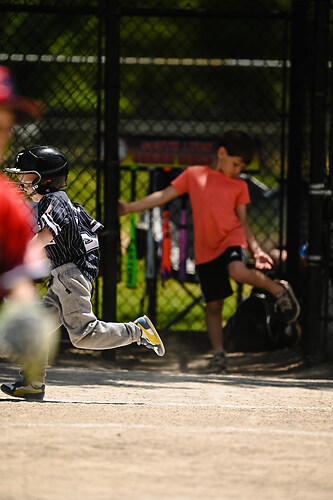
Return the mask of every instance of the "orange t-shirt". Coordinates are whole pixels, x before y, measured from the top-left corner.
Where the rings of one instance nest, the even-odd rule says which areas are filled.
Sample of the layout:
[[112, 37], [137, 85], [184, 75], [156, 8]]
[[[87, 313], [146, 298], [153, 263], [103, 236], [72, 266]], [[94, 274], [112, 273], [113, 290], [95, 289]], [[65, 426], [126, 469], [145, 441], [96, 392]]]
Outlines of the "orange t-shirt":
[[181, 194], [188, 193], [190, 197], [193, 216], [195, 261], [199, 264], [213, 260], [223, 253], [229, 246], [241, 246], [246, 249], [247, 245], [245, 231], [235, 212], [235, 206], [250, 203], [250, 198], [247, 183], [239, 177], [230, 178], [221, 172], [213, 170], [207, 166], [194, 166], [188, 168], [172, 181], [173, 187]]

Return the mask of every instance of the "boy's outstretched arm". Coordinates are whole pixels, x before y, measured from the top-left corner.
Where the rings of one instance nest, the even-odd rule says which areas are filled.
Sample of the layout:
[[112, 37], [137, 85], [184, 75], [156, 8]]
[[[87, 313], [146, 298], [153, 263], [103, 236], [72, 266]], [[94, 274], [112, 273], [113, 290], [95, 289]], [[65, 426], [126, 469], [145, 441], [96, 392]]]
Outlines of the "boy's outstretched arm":
[[252, 230], [247, 222], [247, 218], [246, 205], [237, 205], [236, 208], [236, 214], [244, 228], [249, 248], [253, 256], [256, 268], [261, 269], [271, 269], [274, 264], [274, 262], [270, 256], [265, 252], [261, 249], [253, 234]]
[[118, 215], [122, 216], [130, 213], [139, 212], [158, 206], [164, 205], [173, 199], [179, 196], [178, 191], [171, 185], [166, 188], [160, 191], [156, 191], [145, 197], [139, 200], [127, 203], [121, 200], [118, 201]]

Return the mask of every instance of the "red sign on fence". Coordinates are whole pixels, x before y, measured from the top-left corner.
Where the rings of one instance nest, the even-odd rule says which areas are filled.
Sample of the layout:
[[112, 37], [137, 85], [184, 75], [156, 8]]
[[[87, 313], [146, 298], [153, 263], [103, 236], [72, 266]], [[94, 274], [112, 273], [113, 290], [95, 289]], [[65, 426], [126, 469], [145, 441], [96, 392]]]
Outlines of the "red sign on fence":
[[[172, 138], [168, 139], [131, 137], [122, 137], [119, 142], [119, 157], [121, 166], [150, 166], [173, 167], [184, 168], [191, 165], [209, 165], [214, 161], [218, 147], [218, 142], [214, 140], [182, 139], [176, 139]], [[247, 170], [258, 171], [259, 167], [258, 158], [255, 158]]]

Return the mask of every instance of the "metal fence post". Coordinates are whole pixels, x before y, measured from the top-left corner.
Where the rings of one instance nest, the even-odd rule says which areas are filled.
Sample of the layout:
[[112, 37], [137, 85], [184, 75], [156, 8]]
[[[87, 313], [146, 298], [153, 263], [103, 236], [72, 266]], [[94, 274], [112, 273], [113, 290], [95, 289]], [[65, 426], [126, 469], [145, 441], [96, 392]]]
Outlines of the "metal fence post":
[[325, 191], [326, 165], [326, 109], [328, 62], [328, 44], [330, 0], [317, 0], [312, 7], [314, 8], [313, 29], [312, 101], [311, 118], [311, 152], [309, 198], [309, 232], [308, 275], [306, 319], [306, 327], [304, 343], [305, 360], [310, 364], [318, 362], [324, 357], [323, 348], [324, 343], [322, 310], [323, 296], [322, 285], [323, 271], [323, 211]]
[[118, 133], [119, 101], [120, 88], [119, 77], [120, 67], [119, 62], [120, 46], [120, 9], [118, 0], [106, 0], [105, 31], [105, 79], [104, 142], [104, 213], [105, 235], [103, 247], [104, 266], [103, 281], [103, 319], [107, 321], [117, 321], [117, 258], [119, 250], [119, 221], [117, 211], [117, 206], [119, 195], [119, 178]]
[[307, 118], [306, 111], [308, 96], [305, 88], [308, 69], [307, 52], [307, 45], [306, 16], [308, 0], [293, 0], [293, 6], [291, 32], [291, 56], [290, 89], [289, 132], [288, 168], [287, 185], [287, 274], [288, 278], [293, 285], [297, 294], [300, 288], [299, 281], [299, 260], [300, 236], [299, 232], [300, 227], [297, 215], [300, 211], [301, 201], [301, 197], [300, 188], [302, 180], [302, 164], [305, 146], [305, 126]]

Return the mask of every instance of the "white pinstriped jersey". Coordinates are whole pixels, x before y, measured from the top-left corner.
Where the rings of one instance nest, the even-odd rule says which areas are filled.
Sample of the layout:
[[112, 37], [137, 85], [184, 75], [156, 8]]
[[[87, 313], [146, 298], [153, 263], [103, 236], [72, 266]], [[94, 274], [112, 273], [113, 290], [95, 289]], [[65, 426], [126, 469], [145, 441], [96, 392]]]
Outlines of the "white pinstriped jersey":
[[67, 195], [64, 191], [58, 191], [45, 194], [38, 204], [38, 225], [40, 230], [46, 226], [53, 236], [53, 240], [46, 246], [46, 250], [51, 262], [52, 269], [67, 263], [72, 263], [76, 264], [84, 275], [92, 282], [98, 274], [100, 257], [97, 231], [103, 228], [102, 224], [91, 218], [81, 205], [71, 202]]

